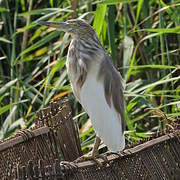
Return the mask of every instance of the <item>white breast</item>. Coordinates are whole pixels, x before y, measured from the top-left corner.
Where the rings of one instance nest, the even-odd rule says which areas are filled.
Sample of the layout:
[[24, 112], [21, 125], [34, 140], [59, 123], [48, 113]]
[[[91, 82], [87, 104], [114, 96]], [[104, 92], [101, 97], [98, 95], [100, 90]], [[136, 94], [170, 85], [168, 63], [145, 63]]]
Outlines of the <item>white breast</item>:
[[93, 126], [98, 136], [103, 140], [104, 144], [106, 144], [111, 151], [119, 151], [125, 148], [125, 139], [123, 134], [122, 136], [122, 126], [117, 114], [113, 106], [110, 108], [105, 99], [103, 83], [99, 81], [97, 81], [97, 73], [99, 68], [98, 65], [94, 65], [96, 66], [92, 66], [90, 71], [88, 72], [86, 80], [81, 89], [80, 94], [80, 102], [83, 107], [90, 117], [92, 121]]

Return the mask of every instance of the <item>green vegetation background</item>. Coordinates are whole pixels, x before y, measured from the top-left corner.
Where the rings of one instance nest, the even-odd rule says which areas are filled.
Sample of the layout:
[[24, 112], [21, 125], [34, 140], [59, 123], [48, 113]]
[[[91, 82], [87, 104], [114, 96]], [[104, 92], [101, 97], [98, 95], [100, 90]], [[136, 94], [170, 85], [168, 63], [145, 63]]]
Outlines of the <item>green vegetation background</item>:
[[126, 110], [125, 110], [127, 126], [126, 138], [128, 142], [134, 141], [138, 141], [155, 133], [166, 127], [165, 116], [171, 121], [179, 119], [180, 113], [180, 37], [180, 1], [174, 0], [106, 0], [102, 1], [80, 0], [37, 0], [1, 0], [0, 3], [0, 139], [6, 138], [19, 129], [32, 126], [35, 114], [41, 107], [46, 107], [51, 100], [55, 98], [62, 98], [67, 95], [72, 104], [74, 119], [79, 126], [83, 149], [87, 150], [92, 147], [95, 134], [87, 115], [77, 102], [72, 94], [65, 66], [67, 51], [70, 40], [69, 35], [51, 28], [37, 25], [36, 22], [40, 20], [61, 22], [69, 19], [78, 17], [86, 19], [95, 29], [103, 45], [112, 57], [113, 61], [125, 80], [126, 84], [125, 94], [126, 102]]

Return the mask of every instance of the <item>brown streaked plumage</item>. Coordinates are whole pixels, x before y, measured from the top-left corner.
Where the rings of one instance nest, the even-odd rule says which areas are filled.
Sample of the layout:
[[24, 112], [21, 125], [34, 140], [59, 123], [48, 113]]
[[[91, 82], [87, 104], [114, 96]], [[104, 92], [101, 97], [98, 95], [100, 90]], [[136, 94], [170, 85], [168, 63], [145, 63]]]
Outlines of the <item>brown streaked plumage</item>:
[[[124, 105], [123, 86], [123, 81], [119, 72], [115, 68], [112, 63], [110, 58], [106, 51], [101, 45], [96, 33], [92, 27], [83, 20], [74, 19], [62, 23], [44, 22], [40, 22], [40, 24], [49, 25], [57, 28], [71, 34], [72, 40], [68, 52], [66, 64], [68, 73], [72, 87], [73, 92], [76, 97], [90, 117], [97, 134], [97, 138], [95, 144], [92, 155], [94, 158], [98, 152], [98, 147], [100, 143], [100, 137], [104, 142], [112, 151], [116, 151], [124, 149], [125, 145], [124, 131], [125, 129]], [[111, 132], [109, 131], [111, 128]]]

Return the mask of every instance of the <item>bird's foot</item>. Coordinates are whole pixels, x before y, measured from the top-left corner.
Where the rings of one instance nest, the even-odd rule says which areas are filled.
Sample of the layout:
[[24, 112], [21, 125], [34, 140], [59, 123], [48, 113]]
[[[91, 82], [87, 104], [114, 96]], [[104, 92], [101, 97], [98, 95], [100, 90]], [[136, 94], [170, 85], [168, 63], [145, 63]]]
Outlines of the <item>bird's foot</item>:
[[105, 162], [107, 162], [108, 161], [106, 156], [98, 154], [94, 155], [93, 154], [91, 155], [84, 155], [75, 160], [74, 162], [78, 163], [79, 162], [87, 161], [88, 160], [93, 161], [100, 167], [104, 166], [103, 165], [103, 162], [99, 159], [101, 159]]
[[115, 155], [119, 157], [123, 157], [122, 156], [121, 152], [108, 151], [106, 152], [105, 153], [106, 156], [113, 155]]

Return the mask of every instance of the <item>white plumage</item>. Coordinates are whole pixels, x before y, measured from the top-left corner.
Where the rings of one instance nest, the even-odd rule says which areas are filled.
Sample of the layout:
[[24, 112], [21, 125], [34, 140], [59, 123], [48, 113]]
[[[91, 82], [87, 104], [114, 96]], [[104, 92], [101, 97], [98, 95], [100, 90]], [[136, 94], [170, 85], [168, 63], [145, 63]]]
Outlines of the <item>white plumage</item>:
[[93, 67], [89, 70], [87, 75], [86, 80], [83, 85], [80, 92], [80, 102], [83, 107], [90, 117], [91, 120], [98, 137], [100, 137], [100, 139], [104, 141], [104, 144], [108, 146], [108, 148], [112, 151], [119, 151], [124, 149], [125, 145], [125, 140], [124, 133], [122, 133], [122, 127], [121, 120], [117, 118], [119, 117], [116, 111], [115, 110], [113, 104], [110, 108], [106, 101], [105, 97], [103, 84], [99, 81], [97, 81], [97, 77], [99, 69], [99, 63], [95, 63], [97, 64], [93, 64]]

